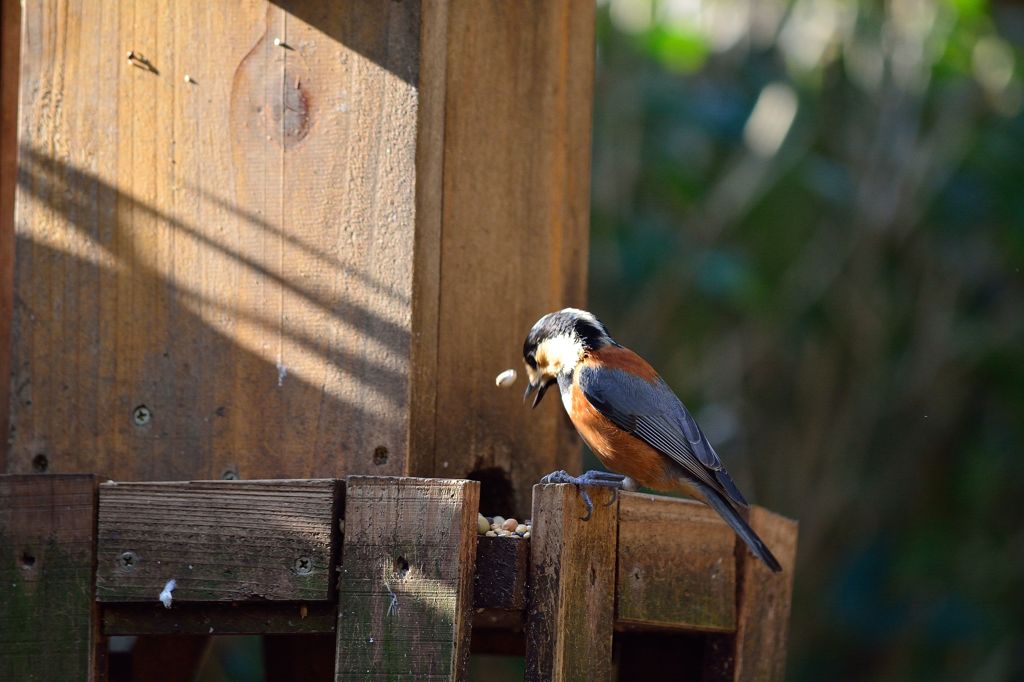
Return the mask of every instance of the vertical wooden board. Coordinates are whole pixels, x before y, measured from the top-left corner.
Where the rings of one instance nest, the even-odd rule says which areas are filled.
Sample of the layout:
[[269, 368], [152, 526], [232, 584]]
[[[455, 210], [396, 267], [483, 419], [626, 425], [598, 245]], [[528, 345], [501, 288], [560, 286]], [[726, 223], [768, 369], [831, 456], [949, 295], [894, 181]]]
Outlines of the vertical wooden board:
[[655, 628], [677, 628], [704, 631], [733, 631], [736, 623], [735, 604], [736, 576], [734, 555], [735, 535], [713, 510], [695, 501], [624, 492], [620, 494], [619, 510], [616, 624], [632, 627]]
[[255, 600], [293, 601], [326, 600], [332, 598], [340, 481], [322, 480], [192, 482], [188, 483], [112, 483], [101, 485], [98, 520], [96, 596], [100, 602], [155, 602], [168, 581], [175, 579], [174, 600], [180, 602]]
[[[6, 470], [24, 473], [42, 455], [51, 471], [100, 470], [119, 480], [213, 478], [232, 471], [244, 478], [331, 477], [356, 472], [399, 474], [405, 470], [410, 426], [410, 358], [423, 340], [412, 336], [414, 279], [429, 299], [438, 255], [414, 248], [419, 222], [440, 224], [440, 195], [440, 172], [420, 178], [417, 163], [440, 165], [440, 135], [422, 120], [420, 70], [421, 3], [323, 3], [307, 0], [204, 2], [37, 0], [26, 4], [22, 72], [20, 172], [17, 194], [12, 426], [14, 442]], [[430, 405], [432, 381], [421, 381], [417, 396]], [[434, 68], [431, 87], [444, 88]]]
[[58, 476], [0, 476], [0, 602], [0, 679], [33, 681], [102, 679], [98, 627], [92, 595], [96, 504], [96, 483], [93, 475], [62, 475]]
[[526, 604], [527, 580], [530, 549], [529, 540], [516, 537], [493, 537], [479, 536], [477, 543], [477, 558], [474, 579], [474, 604], [477, 609], [494, 609], [522, 611]]
[[10, 387], [10, 350], [13, 297], [14, 203], [17, 169], [17, 116], [21, 10], [19, 0], [0, 0], [0, 472], [6, 471], [6, 459]]
[[477, 529], [476, 518], [479, 501], [479, 483], [461, 480], [350, 477], [347, 484], [344, 539], [339, 593], [336, 680], [394, 679], [463, 679], [468, 656]]
[[552, 469], [578, 469], [579, 447], [556, 400], [548, 400], [534, 412], [523, 407], [520, 390], [496, 390], [493, 376], [509, 367], [522, 368], [521, 343], [532, 324], [543, 314], [568, 305], [583, 307], [588, 253], [590, 148], [594, 46], [594, 4], [593, 0], [456, 1], [450, 5], [444, 149], [444, 192], [437, 374], [437, 448], [412, 462], [414, 474], [463, 476], [491, 468], [510, 474], [511, 498], [500, 512], [523, 514], [530, 508], [532, 484]]
[[607, 505], [613, 493], [606, 489], [588, 489], [595, 505], [593, 516], [589, 521], [581, 521], [585, 511], [576, 488], [571, 485], [539, 485], [534, 487], [530, 565], [531, 589], [527, 612], [526, 679], [534, 681], [589, 680], [593, 681], [610, 680], [612, 673], [612, 641], [614, 606], [617, 509]]
[[738, 606], [738, 619], [736, 636], [734, 679], [738, 682], [783, 680], [785, 676], [789, 617], [794, 577], [798, 528], [798, 523], [762, 508], [754, 506], [750, 510], [749, 522], [752, 527], [772, 550], [782, 567], [782, 572], [774, 573], [744, 549], [739, 563], [740, 583], [737, 600]]

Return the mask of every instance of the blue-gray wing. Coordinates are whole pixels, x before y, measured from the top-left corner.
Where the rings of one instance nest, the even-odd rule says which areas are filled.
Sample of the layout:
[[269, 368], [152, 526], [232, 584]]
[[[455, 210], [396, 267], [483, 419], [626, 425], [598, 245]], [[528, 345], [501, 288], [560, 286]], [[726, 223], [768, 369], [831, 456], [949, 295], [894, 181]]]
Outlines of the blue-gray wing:
[[603, 415], [616, 425], [672, 459], [684, 468], [687, 473], [724, 494], [737, 504], [746, 507], [747, 503], [724, 468], [721, 460], [692, 416], [671, 389], [659, 378], [652, 382], [620, 369], [586, 365], [579, 370], [578, 383], [588, 401]]

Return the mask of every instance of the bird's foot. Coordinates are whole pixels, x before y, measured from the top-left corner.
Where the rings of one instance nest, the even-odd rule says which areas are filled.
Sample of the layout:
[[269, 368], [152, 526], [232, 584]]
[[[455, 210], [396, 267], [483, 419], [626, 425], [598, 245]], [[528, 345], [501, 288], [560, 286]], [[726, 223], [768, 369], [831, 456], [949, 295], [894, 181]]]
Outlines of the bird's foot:
[[586, 508], [586, 514], [580, 519], [587, 522], [592, 516], [594, 505], [584, 486], [606, 487], [613, 490], [612, 500], [605, 506], [609, 506], [616, 501], [618, 490], [622, 488], [626, 479], [625, 475], [604, 471], [590, 470], [579, 476], [575, 477], [563, 470], [559, 470], [542, 477], [541, 484], [566, 483], [575, 485]]

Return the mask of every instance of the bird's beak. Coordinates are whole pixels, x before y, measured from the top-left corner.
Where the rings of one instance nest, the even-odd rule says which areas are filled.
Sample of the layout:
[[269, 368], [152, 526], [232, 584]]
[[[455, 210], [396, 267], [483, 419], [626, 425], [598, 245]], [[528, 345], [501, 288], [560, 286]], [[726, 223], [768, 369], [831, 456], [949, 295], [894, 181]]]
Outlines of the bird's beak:
[[534, 408], [540, 403], [548, 387], [557, 380], [554, 378], [550, 378], [545, 381], [540, 380], [528, 384], [523, 396], [524, 402], [533, 394], [536, 393], [531, 407]]

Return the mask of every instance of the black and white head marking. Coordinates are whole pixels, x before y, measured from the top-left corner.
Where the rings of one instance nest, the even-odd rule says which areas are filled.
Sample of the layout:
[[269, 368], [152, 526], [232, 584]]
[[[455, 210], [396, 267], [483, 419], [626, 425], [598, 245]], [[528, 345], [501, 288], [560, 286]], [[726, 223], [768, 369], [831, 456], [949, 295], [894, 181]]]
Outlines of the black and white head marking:
[[[538, 403], [545, 388], [556, 380], [560, 374], [570, 374], [586, 353], [611, 344], [617, 345], [610, 336], [606, 327], [590, 312], [573, 308], [567, 308], [548, 314], [537, 320], [524, 341], [523, 354], [530, 385], [533, 390], [541, 389], [534, 404]], [[528, 395], [534, 391], [528, 389]]]

